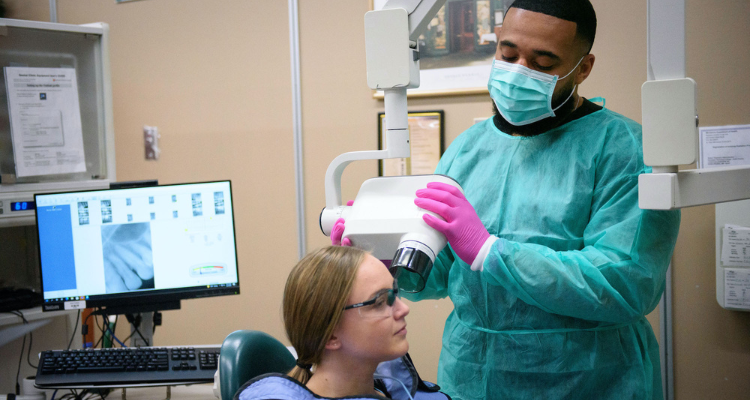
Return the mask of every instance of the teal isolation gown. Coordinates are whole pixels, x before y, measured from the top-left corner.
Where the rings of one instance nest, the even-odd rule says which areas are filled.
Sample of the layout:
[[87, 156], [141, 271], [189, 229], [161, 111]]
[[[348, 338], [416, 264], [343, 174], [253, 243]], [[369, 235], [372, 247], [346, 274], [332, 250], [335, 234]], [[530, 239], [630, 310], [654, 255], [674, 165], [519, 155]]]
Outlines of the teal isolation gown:
[[490, 119], [477, 124], [460, 135], [442, 157], [435, 173], [448, 175], [460, 183], [489, 233], [499, 238], [492, 246], [481, 271], [473, 271], [447, 246], [439, 255], [423, 292], [404, 296], [412, 300], [450, 297], [455, 307], [445, 323], [437, 382], [454, 399], [656, 399], [662, 396], [658, 343], [645, 316], [657, 306], [665, 286], [665, 277], [679, 230], [680, 211], [647, 211], [638, 208], [638, 175], [651, 170], [643, 164], [640, 124], [603, 108], [535, 137], [514, 137], [501, 132]]

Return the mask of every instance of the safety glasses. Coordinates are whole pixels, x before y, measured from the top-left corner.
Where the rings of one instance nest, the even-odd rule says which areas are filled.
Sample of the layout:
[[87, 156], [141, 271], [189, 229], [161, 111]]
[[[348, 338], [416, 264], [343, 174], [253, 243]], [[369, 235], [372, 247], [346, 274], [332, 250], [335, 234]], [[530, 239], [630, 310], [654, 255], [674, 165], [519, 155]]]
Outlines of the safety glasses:
[[393, 305], [398, 296], [400, 299], [399, 289], [396, 281], [394, 279], [393, 288], [391, 289], [383, 289], [376, 294], [374, 298], [363, 302], [345, 306], [343, 310], [356, 309], [361, 317], [366, 318], [377, 318], [388, 317], [392, 315]]

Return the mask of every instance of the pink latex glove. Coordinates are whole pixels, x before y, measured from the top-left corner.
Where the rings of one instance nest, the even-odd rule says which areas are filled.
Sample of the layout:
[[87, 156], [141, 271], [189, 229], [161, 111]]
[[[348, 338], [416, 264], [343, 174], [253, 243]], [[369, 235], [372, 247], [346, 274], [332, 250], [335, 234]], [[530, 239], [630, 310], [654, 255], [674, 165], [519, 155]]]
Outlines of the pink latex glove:
[[[350, 239], [346, 238], [342, 240], [342, 236], [345, 229], [345, 220], [342, 218], [338, 218], [335, 222], [332, 228], [330, 237], [331, 239], [332, 245], [350, 246], [352, 245]], [[347, 201], [347, 206], [353, 206], [353, 200]]]
[[332, 245], [337, 246], [351, 246], [351, 242], [349, 238], [344, 238], [342, 242], [342, 236], [345, 229], [345, 220], [342, 218], [338, 218], [340, 219], [336, 220], [331, 231], [331, 241]]
[[429, 182], [426, 189], [421, 189], [416, 192], [415, 204], [421, 208], [435, 213], [445, 220], [440, 219], [428, 214], [423, 215], [423, 220], [430, 226], [445, 235], [452, 248], [461, 259], [471, 266], [478, 253], [490, 235], [482, 223], [475, 210], [457, 187], [438, 182]]

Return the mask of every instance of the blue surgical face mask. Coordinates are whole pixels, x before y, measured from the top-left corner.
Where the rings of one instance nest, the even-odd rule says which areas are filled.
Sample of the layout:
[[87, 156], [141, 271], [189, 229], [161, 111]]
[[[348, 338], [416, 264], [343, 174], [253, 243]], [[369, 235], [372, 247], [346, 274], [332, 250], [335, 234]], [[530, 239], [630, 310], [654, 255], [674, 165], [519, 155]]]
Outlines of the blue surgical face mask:
[[561, 78], [531, 69], [519, 64], [514, 64], [495, 59], [490, 76], [488, 87], [490, 95], [502, 116], [510, 123], [517, 126], [529, 124], [546, 118], [555, 116], [555, 111], [568, 101], [575, 91], [575, 86], [568, 97], [557, 107], [553, 109], [551, 104], [554, 90], [557, 82], [569, 76], [578, 66], [584, 57], [582, 57], [573, 69], [567, 74]]

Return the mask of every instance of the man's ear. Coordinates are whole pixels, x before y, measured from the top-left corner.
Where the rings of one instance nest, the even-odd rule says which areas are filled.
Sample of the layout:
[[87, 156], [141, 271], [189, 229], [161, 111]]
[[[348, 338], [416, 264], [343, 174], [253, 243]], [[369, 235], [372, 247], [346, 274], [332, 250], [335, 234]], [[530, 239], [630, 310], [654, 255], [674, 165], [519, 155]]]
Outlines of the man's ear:
[[581, 62], [581, 67], [579, 72], [576, 76], [575, 80], [576, 84], [580, 85], [590, 74], [593, 68], [595, 61], [595, 56], [592, 54], [587, 54]]

